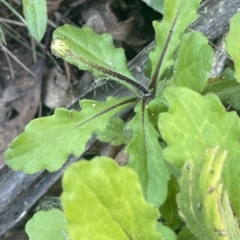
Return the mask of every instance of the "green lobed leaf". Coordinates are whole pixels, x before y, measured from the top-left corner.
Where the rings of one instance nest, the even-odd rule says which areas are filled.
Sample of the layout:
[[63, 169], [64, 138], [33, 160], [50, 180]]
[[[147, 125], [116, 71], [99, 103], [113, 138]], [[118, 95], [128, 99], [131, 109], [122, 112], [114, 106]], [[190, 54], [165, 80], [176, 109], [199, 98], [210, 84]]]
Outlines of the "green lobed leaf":
[[136, 116], [130, 121], [127, 127], [127, 131], [131, 131], [133, 136], [132, 140], [130, 142], [127, 147], [126, 152], [129, 156], [129, 160], [128, 165], [135, 170], [138, 174], [140, 183], [142, 187], [143, 193], [147, 202], [154, 204], [157, 208], [166, 200], [167, 194], [167, 187], [169, 178], [170, 178], [163, 154], [163, 150], [162, 150], [158, 141], [159, 135], [150, 122], [148, 117], [147, 108], [143, 106], [144, 102], [139, 102], [135, 109]]
[[239, 45], [240, 39], [240, 34], [239, 30], [240, 26], [240, 13], [238, 12], [231, 18], [230, 25], [230, 29], [229, 33], [226, 38], [226, 49], [229, 54], [231, 57], [234, 63], [235, 71], [235, 77], [239, 83], [240, 81], [240, 54], [239, 56], [240, 48], [240, 43]]
[[30, 240], [67, 240], [67, 237], [65, 232], [64, 229], [67, 224], [64, 214], [61, 210], [57, 209], [53, 209], [49, 211], [40, 211], [34, 214], [34, 215], [27, 223], [25, 227], [25, 230], [28, 235]]
[[227, 153], [226, 151], [220, 151], [218, 147], [208, 150], [195, 161], [192, 164], [186, 163], [183, 169], [183, 173], [181, 181], [181, 189], [180, 193], [177, 197], [177, 201], [180, 208], [180, 211], [190, 231], [196, 235], [200, 240], [212, 240], [229, 239], [227, 235], [226, 228], [224, 221], [222, 210], [220, 205], [222, 194], [221, 174], [222, 172], [223, 166]]
[[161, 76], [169, 66], [174, 65], [173, 54], [176, 48], [180, 43], [180, 39], [182, 34], [186, 29], [198, 16], [197, 11], [200, 0], [193, 0], [189, 1], [181, 0], [166, 0], [164, 4], [164, 17], [162, 22], [153, 21], [153, 25], [156, 32], [156, 50], [152, 52], [151, 51], [149, 56], [152, 64], [152, 70], [151, 79], [160, 80]]
[[[127, 67], [126, 58], [124, 54], [124, 50], [121, 48], [117, 49], [113, 44], [113, 40], [110, 34], [96, 34], [92, 28], [77, 28], [73, 26], [65, 24], [54, 31], [53, 36], [53, 40], [58, 39], [64, 39], [69, 42], [71, 47], [71, 51], [77, 56], [81, 56], [81, 57], [101, 66], [109, 68], [121, 73], [130, 78], [133, 78], [133, 76]], [[77, 59], [71, 56], [67, 55], [65, 59], [69, 62], [75, 65], [84, 70], [89, 70], [90, 66], [87, 66], [83, 64]], [[101, 73], [93, 70], [97, 77], [101, 77]]]
[[161, 234], [156, 231], [156, 225], [159, 214], [155, 208], [144, 200], [138, 180], [137, 174], [131, 168], [125, 167], [119, 167], [112, 159], [105, 157], [97, 157], [89, 162], [84, 160], [80, 162], [74, 163], [65, 171], [63, 178], [63, 192], [61, 198], [64, 211], [68, 221], [67, 232], [71, 240], [85, 239], [108, 240], [106, 239], [125, 240], [133, 239], [146, 240], [144, 239], [158, 240], [162, 239]]
[[144, 2], [157, 11], [161, 13], [163, 13], [164, 5], [164, 0], [143, 0]]
[[207, 84], [207, 79], [209, 78], [210, 72], [212, 65], [213, 56], [213, 52], [212, 48], [208, 44], [208, 42], [206, 38], [202, 33], [198, 32], [192, 32], [194, 33], [186, 34], [183, 36], [178, 55], [178, 58], [176, 64], [176, 68], [175, 73], [173, 77], [174, 85], [179, 86], [187, 87], [198, 92], [202, 92]]
[[234, 209], [238, 216], [240, 216], [240, 200], [239, 196], [240, 188], [239, 180], [240, 172], [240, 166], [239, 162], [240, 156], [239, 146], [240, 130], [239, 118], [235, 112], [226, 112], [224, 107], [216, 96], [212, 94], [208, 94], [203, 96], [189, 89], [181, 87], [169, 87], [164, 92], [164, 96], [169, 103], [169, 109], [168, 113], [161, 113], [159, 119], [158, 125], [163, 138], [166, 142], [168, 146], [164, 150], [164, 154], [165, 158], [179, 168], [183, 166], [186, 161], [194, 162], [200, 154], [209, 148], [219, 145], [220, 149], [228, 151], [228, 159], [224, 167], [223, 174], [223, 180], [225, 188], [228, 190]]
[[124, 85], [133, 91], [133, 92], [138, 93], [136, 86], [144, 92], [149, 93], [146, 89], [138, 83], [136, 81], [127, 66], [126, 59], [123, 48], [115, 48], [113, 44], [113, 40], [110, 34], [105, 33], [100, 35], [95, 33], [92, 28], [77, 28], [70, 25], [64, 24], [66, 25], [57, 28], [54, 32], [53, 37], [53, 41], [51, 47], [53, 54], [64, 59], [68, 62], [72, 64], [77, 66], [78, 68], [92, 72], [96, 77], [103, 78], [103, 77], [112, 79], [117, 81]]
[[43, 37], [45, 33], [47, 25], [47, 18], [48, 20], [47, 11], [47, 5], [46, 0], [23, 0], [23, 10], [28, 29], [32, 36], [38, 41], [40, 41]]
[[100, 130], [95, 131], [96, 134], [98, 139], [103, 142], [109, 143], [114, 146], [117, 146], [128, 142], [129, 140], [129, 139], [124, 133], [124, 129], [125, 123], [122, 119], [118, 118], [112, 118], [107, 124], [104, 130], [102, 131], [98, 131]]
[[99, 102], [91, 100], [84, 100], [80, 102], [82, 109], [80, 112], [73, 110], [68, 110], [60, 108], [56, 109], [53, 116], [40, 118], [33, 120], [26, 126], [25, 131], [14, 140], [13, 140], [5, 154], [6, 164], [14, 170], [21, 170], [27, 173], [34, 173], [43, 169], [47, 169], [49, 171], [55, 171], [61, 168], [71, 153], [77, 156], [83, 152], [87, 142], [92, 136], [95, 130], [103, 130], [110, 119], [125, 108], [135, 103], [136, 98], [126, 98], [118, 99], [109, 97], [106, 102]]

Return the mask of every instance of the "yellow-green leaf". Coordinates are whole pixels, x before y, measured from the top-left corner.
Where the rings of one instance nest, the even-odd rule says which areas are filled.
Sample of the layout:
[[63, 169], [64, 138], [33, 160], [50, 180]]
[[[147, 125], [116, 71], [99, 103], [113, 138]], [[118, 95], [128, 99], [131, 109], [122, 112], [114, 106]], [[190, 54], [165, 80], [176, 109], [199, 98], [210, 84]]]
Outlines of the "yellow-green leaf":
[[223, 212], [221, 208], [222, 189], [221, 176], [223, 166], [227, 153], [226, 151], [220, 151], [218, 147], [208, 150], [195, 161], [190, 163], [186, 163], [183, 169], [183, 175], [181, 181], [181, 190], [178, 196], [177, 201], [180, 208], [180, 212], [190, 231], [196, 235], [200, 240], [226, 240], [230, 239], [227, 234], [224, 222]]
[[86, 144], [96, 130], [103, 131], [109, 120], [125, 108], [134, 104], [136, 100], [135, 98], [126, 98], [118, 99], [110, 97], [105, 102], [101, 102], [90, 100], [83, 100], [80, 104], [82, 108], [80, 112], [74, 110], [70, 110], [59, 108], [55, 110], [54, 115], [47, 117], [39, 118], [32, 121], [26, 126], [25, 131], [14, 140], [13, 140], [5, 154], [6, 164], [14, 170], [21, 170], [27, 173], [34, 173], [43, 169], [47, 169], [49, 171], [57, 171], [65, 162], [68, 158], [70, 154], [79, 155], [84, 151]]
[[62, 211], [58, 209], [53, 209], [49, 211], [40, 211], [34, 214], [34, 215], [27, 223], [25, 228], [26, 232], [28, 235], [30, 240], [66, 240], [65, 226], [67, 225], [67, 222], [64, 215]]
[[184, 165], [186, 161], [194, 162], [202, 152], [209, 148], [219, 145], [220, 149], [228, 151], [228, 160], [227, 160], [223, 170], [223, 180], [225, 188], [228, 190], [229, 195], [237, 216], [240, 216], [240, 200], [239, 196], [240, 188], [240, 166], [239, 162], [240, 156], [239, 144], [240, 134], [240, 125], [239, 118], [235, 112], [227, 112], [216, 95], [210, 94], [203, 96], [189, 89], [181, 87], [169, 87], [164, 92], [164, 96], [169, 104], [169, 111], [166, 113], [161, 113], [159, 119], [158, 125], [163, 138], [166, 142], [167, 146], [164, 151], [165, 158], [179, 168], [180, 168]]
[[32, 36], [38, 41], [40, 41], [43, 37], [45, 33], [47, 25], [47, 5], [46, 0], [23, 0], [23, 10], [28, 29]]
[[159, 214], [153, 205], [147, 203], [143, 197], [137, 175], [130, 167], [119, 167], [112, 159], [105, 157], [97, 157], [89, 162], [84, 160], [73, 164], [65, 171], [63, 178], [63, 193], [61, 197], [64, 212], [68, 221], [67, 232], [71, 240], [87, 239], [98, 240], [127, 240], [131, 239], [144, 240], [149, 239], [154, 240], [161, 240], [161, 234], [156, 231], [156, 225]]

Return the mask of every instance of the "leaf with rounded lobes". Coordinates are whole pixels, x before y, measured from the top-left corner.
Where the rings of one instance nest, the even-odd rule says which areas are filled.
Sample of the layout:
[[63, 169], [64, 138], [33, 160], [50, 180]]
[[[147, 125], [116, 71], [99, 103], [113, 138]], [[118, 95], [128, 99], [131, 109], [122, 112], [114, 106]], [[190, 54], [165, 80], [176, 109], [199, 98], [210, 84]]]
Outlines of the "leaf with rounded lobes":
[[78, 68], [92, 72], [96, 77], [103, 78], [103, 77], [112, 79], [124, 85], [136, 93], [141, 92], [143, 93], [143, 95], [148, 93], [148, 90], [146, 89], [136, 81], [127, 66], [126, 59], [124, 52], [122, 48], [114, 48], [113, 41], [111, 35], [105, 33], [100, 35], [95, 33], [92, 28], [77, 28], [73, 26], [65, 24], [65, 25], [57, 28], [54, 32], [53, 37], [53, 41], [51, 45], [52, 52], [55, 56], [60, 57], [64, 59], [68, 62], [78, 67]]
[[41, 41], [44, 35], [46, 30], [48, 17], [47, 14], [47, 5], [46, 0], [23, 0], [23, 10], [28, 29], [31, 34], [37, 41]]
[[[126, 58], [124, 54], [124, 50], [121, 48], [115, 48], [111, 35], [105, 33], [100, 35], [94, 32], [92, 28], [77, 28], [70, 25], [66, 24], [54, 30], [53, 36], [53, 40], [61, 39], [67, 42], [71, 47], [70, 51], [73, 56], [69, 55], [64, 59], [82, 69], [86, 70], [90, 70], [91, 66], [83, 63], [77, 58], [80, 57], [88, 61], [106, 68], [113, 69], [118, 72], [130, 78], [133, 78], [133, 76], [127, 67]], [[101, 73], [93, 69], [96, 76], [101, 77]]]
[[25, 230], [31, 240], [62, 240], [66, 240], [66, 233], [64, 233], [64, 229], [67, 224], [67, 220], [65, 218], [64, 214], [61, 210], [57, 209], [53, 209], [49, 211], [40, 211], [34, 214], [34, 216], [28, 221], [26, 225]]
[[6, 162], [8, 166], [15, 170], [21, 170], [27, 173], [31, 174], [41, 170], [46, 169], [51, 172], [59, 170], [71, 154], [78, 156], [83, 152], [86, 144], [96, 130], [103, 130], [110, 119], [120, 112], [124, 109], [136, 103], [136, 98], [126, 98], [118, 99], [110, 97], [104, 102], [99, 102], [91, 100], [82, 100], [80, 104], [82, 108], [80, 112], [73, 110], [68, 110], [60, 108], [55, 110], [54, 115], [47, 117], [39, 118], [32, 121], [26, 126], [25, 131], [16, 138], [10, 145], [5, 154]]
[[164, 150], [164, 155], [167, 161], [169, 161], [179, 168], [183, 167], [186, 161], [194, 162], [200, 154], [207, 149], [218, 145], [222, 150], [226, 150], [228, 154], [227, 160], [224, 166], [223, 173], [223, 183], [228, 192], [235, 211], [238, 217], [240, 214], [240, 200], [239, 196], [240, 188], [239, 180], [240, 172], [240, 166], [239, 162], [240, 156], [239, 146], [240, 132], [240, 125], [239, 118], [235, 112], [227, 112], [216, 95], [210, 94], [203, 96], [189, 89], [182, 87], [170, 87], [164, 90], [164, 97], [169, 103], [169, 111], [166, 113], [161, 113], [159, 117], [158, 125], [163, 138], [166, 142], [167, 146]]
[[198, 32], [194, 32], [189, 34], [185, 34], [182, 38], [182, 41], [180, 47], [176, 64], [176, 69], [173, 77], [173, 81], [175, 86], [180, 86], [187, 87], [193, 90], [201, 93], [207, 84], [207, 79], [209, 78], [212, 65], [213, 57], [213, 52], [212, 48], [208, 44], [208, 42], [206, 38], [202, 33]]
[[167, 194], [168, 181], [170, 177], [163, 155], [163, 151], [158, 141], [159, 135], [152, 125], [149, 120], [147, 109], [142, 101], [138, 103], [135, 109], [136, 114], [134, 118], [130, 121], [127, 127], [127, 131], [132, 132], [132, 139], [127, 147], [126, 152], [129, 156], [129, 161], [128, 165], [136, 171], [139, 177], [140, 182], [142, 187], [143, 193], [147, 202], [154, 204], [158, 208], [166, 200]]
[[186, 29], [198, 16], [197, 11], [200, 1], [201, 0], [193, 0], [189, 1], [183, 0], [165, 0], [164, 9], [164, 19], [160, 22], [154, 21], [153, 23], [156, 33], [156, 50], [150, 53], [150, 58], [152, 65], [152, 70], [151, 79], [154, 81], [158, 81], [161, 77], [161, 76], [169, 66], [174, 65], [173, 54], [176, 48], [180, 43], [180, 39], [182, 34]]
[[238, 12], [231, 18], [230, 25], [230, 29], [229, 33], [226, 38], [226, 49], [229, 54], [231, 57], [234, 63], [235, 73], [235, 77], [239, 83], [240, 81], [240, 53], [239, 55], [240, 49], [240, 30], [239, 32], [240, 26], [240, 12]]
[[226, 151], [222, 151], [217, 147], [206, 150], [204, 154], [200, 156], [197, 160], [191, 163], [186, 163], [183, 169], [183, 173], [180, 186], [181, 186], [180, 194], [177, 197], [177, 201], [180, 208], [180, 212], [190, 231], [196, 235], [199, 239], [206, 240], [210, 239], [217, 240], [226, 240], [230, 239], [226, 231], [226, 227], [224, 221], [223, 211], [221, 205], [222, 192], [221, 175], [224, 163], [226, 159], [227, 153]]
[[118, 240], [140, 239], [162, 240], [161, 233], [156, 231], [156, 225], [159, 214], [157, 210], [150, 204], [146, 202], [142, 194], [137, 175], [131, 168], [118, 166], [113, 160], [107, 157], [97, 157], [89, 162], [84, 160], [79, 162], [73, 163], [65, 172], [63, 178], [63, 192], [61, 198], [65, 215], [68, 221], [67, 232], [71, 240], [86, 239], [111, 240], [113, 239]]

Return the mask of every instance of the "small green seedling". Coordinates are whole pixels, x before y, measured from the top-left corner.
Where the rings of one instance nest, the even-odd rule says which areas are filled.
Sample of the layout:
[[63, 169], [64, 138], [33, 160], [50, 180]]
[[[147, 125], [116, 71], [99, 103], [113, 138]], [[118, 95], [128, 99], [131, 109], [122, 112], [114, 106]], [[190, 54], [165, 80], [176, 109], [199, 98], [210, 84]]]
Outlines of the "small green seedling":
[[[29, 236], [35, 236], [34, 231], [40, 231], [36, 224], [61, 215], [62, 231], [56, 226], [57, 239], [183, 239], [239, 239], [239, 228], [235, 217], [240, 217], [240, 166], [239, 162], [240, 156], [239, 146], [240, 132], [239, 117], [235, 111], [227, 112], [223, 104], [229, 96], [235, 109], [239, 107], [236, 89], [240, 89], [239, 67], [240, 61], [236, 52], [240, 52], [240, 37], [239, 33], [240, 13], [236, 14], [231, 22], [230, 32], [227, 38], [227, 49], [234, 62], [235, 70], [225, 69], [217, 83], [208, 83], [213, 59], [213, 51], [205, 37], [200, 32], [190, 32], [187, 27], [198, 17], [197, 10], [200, 0], [185, 1], [181, 0], [165, 0], [164, 19], [160, 22], [156, 21], [152, 22], [156, 32], [156, 47], [149, 55], [151, 72], [147, 86], [141, 85], [128, 69], [123, 50], [114, 48], [111, 36], [107, 34], [98, 35], [90, 28], [79, 29], [69, 25], [61, 26], [54, 31], [51, 48], [54, 55], [67, 61], [82, 69], [91, 71], [95, 77], [112, 79], [122, 84], [132, 91], [132, 96], [121, 98], [108, 97], [104, 102], [80, 100], [81, 112], [59, 108], [55, 110], [54, 115], [33, 120], [26, 126], [25, 131], [13, 140], [5, 154], [6, 162], [10, 168], [32, 174], [41, 170], [56, 171], [60, 169], [71, 154], [78, 156], [82, 154], [88, 141], [95, 133], [99, 139], [115, 145], [126, 144], [129, 161], [126, 167], [120, 167], [109, 158], [99, 157], [89, 162], [85, 161], [72, 164], [65, 172], [63, 178], [63, 192], [61, 198], [64, 215], [59, 214], [59, 210], [40, 214], [29, 221], [26, 228]], [[120, 113], [129, 107], [134, 108], [135, 115], [127, 124], [119, 117]], [[45, 231], [52, 231], [45, 223]], [[235, 213], [231, 211], [230, 204]]]

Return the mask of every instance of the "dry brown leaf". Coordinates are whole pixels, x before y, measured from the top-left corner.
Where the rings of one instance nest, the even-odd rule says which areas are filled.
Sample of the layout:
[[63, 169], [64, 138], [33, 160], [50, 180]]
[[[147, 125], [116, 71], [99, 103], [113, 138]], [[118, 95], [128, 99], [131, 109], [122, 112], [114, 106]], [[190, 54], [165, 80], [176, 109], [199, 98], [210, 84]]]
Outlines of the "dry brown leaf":
[[113, 1], [114, 0], [103, 0], [101, 1], [90, 1], [85, 4], [82, 9], [82, 17], [85, 22], [85, 26], [90, 27], [92, 27], [96, 33], [102, 33], [108, 31], [109, 28], [116, 24], [118, 20], [111, 10], [110, 6]]
[[138, 36], [139, 34], [137, 30], [135, 25], [134, 18], [130, 17], [128, 20], [119, 22], [113, 11], [111, 9], [111, 5], [115, 0], [104, 0], [102, 1], [90, 1], [86, 4], [84, 9], [82, 9], [82, 17], [85, 22], [85, 26], [92, 27], [96, 33], [101, 33], [105, 32], [111, 34], [114, 39], [125, 43], [132, 46], [140, 46], [146, 43], [148, 39], [141, 40]]
[[43, 104], [52, 109], [54, 109], [58, 107], [65, 107], [71, 103], [71, 101], [78, 95], [72, 89], [72, 85], [63, 74], [58, 71], [57, 68], [51, 68], [46, 71], [43, 78]]
[[15, 77], [16, 78], [9, 82], [9, 84], [3, 93], [3, 96], [0, 100], [0, 163], [0, 167], [4, 167], [4, 153], [7, 148], [9, 143], [19, 134], [24, 130], [26, 124], [32, 119], [33, 119], [37, 111], [39, 105], [41, 92], [41, 82], [44, 64], [44, 62], [41, 58], [36, 64], [31, 67], [31, 71], [35, 73], [37, 77], [34, 77], [28, 73], [24, 72]]
[[148, 40], [149, 39], [145, 39], [143, 40], [139, 38], [136, 30], [134, 24], [134, 19], [132, 16], [131, 18], [127, 20], [116, 24], [110, 28], [108, 29], [107, 33], [111, 34], [114, 39], [121, 41], [129, 45], [134, 46], [141, 46], [147, 42]]

